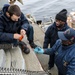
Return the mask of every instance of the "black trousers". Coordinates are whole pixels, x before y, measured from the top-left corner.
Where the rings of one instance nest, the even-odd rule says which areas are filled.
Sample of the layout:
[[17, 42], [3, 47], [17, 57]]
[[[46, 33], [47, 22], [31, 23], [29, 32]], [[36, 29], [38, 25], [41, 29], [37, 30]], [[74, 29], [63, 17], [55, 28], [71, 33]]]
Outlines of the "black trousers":
[[34, 31], [32, 26], [31, 25], [27, 28], [29, 29], [26, 31], [27, 38], [29, 42], [29, 43], [33, 42], [34, 38]]
[[55, 54], [49, 56], [49, 60], [48, 64], [50, 68], [54, 67], [54, 60]]
[[64, 75], [62, 74], [61, 74], [58, 70], [58, 75]]

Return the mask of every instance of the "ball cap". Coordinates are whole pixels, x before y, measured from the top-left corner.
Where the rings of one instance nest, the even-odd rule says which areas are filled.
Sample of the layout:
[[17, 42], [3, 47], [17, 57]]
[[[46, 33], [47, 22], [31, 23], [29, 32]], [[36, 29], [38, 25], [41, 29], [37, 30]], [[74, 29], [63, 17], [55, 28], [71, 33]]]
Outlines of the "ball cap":
[[75, 30], [71, 28], [67, 29], [66, 31], [62, 32], [63, 31], [58, 31], [58, 37], [62, 40], [69, 40], [75, 42]]

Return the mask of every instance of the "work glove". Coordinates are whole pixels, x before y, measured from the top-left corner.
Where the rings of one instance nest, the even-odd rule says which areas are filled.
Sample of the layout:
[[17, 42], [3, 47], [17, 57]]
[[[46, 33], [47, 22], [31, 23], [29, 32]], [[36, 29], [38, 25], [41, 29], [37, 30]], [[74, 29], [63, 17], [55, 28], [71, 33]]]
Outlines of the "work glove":
[[34, 50], [35, 53], [43, 54], [44, 52], [44, 50], [42, 48], [38, 47], [37, 46]]

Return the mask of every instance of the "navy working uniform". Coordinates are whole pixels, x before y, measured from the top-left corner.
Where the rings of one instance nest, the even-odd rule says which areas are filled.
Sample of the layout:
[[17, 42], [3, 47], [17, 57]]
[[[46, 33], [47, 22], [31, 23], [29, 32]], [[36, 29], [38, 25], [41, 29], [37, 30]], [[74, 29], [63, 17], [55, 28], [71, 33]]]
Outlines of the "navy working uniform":
[[29, 43], [33, 42], [33, 33], [34, 35], [33, 27], [31, 26], [26, 18], [22, 12], [20, 18], [17, 22], [12, 21], [11, 19], [6, 16], [6, 13], [8, 10], [9, 5], [7, 4], [6, 6], [5, 4], [2, 10], [2, 15], [0, 17], [0, 43], [13, 43], [17, 41], [17, 40], [13, 38], [14, 33], [20, 33], [20, 30], [23, 29], [26, 31], [27, 37], [29, 41]]
[[58, 35], [60, 39], [57, 40], [55, 44], [54, 44], [52, 48], [43, 49], [39, 47], [38, 47], [33, 50], [37, 53], [51, 55], [55, 54], [55, 63], [57, 67], [58, 71], [58, 75], [75, 75], [75, 30], [71, 28], [67, 29], [67, 30], [63, 32], [59, 31], [58, 34]]
[[[48, 48], [48, 46], [49, 44], [51, 48], [55, 43], [58, 38], [59, 40], [58, 35], [58, 31], [64, 31], [70, 27], [66, 24], [68, 23], [65, 23], [64, 27], [61, 28], [61, 30], [58, 30], [56, 26], [56, 25], [55, 21], [54, 24], [48, 27], [47, 31], [45, 33], [45, 38], [43, 48]], [[52, 54], [54, 55], [50, 55], [49, 61], [48, 65], [49, 63], [49, 67], [53, 67], [54, 65], [54, 56], [56, 55]]]
[[57, 40], [57, 41], [53, 47], [51, 48], [53, 49], [46, 49], [45, 53], [44, 54], [52, 55], [54, 52], [55, 56], [55, 63], [59, 71], [60, 72], [64, 75], [75, 75], [75, 44], [68, 46], [62, 46], [61, 40]]
[[[55, 43], [58, 38], [58, 33], [57, 35], [58, 31], [64, 31], [70, 27], [68, 26], [66, 20], [67, 22], [67, 11], [68, 10], [64, 9], [62, 10], [57, 14], [56, 13], [55, 20], [56, 20], [52, 25], [48, 27], [47, 31], [45, 32], [45, 36], [44, 41], [43, 48], [48, 48], [48, 46], [49, 44], [51, 48]], [[49, 61], [48, 65], [50, 66], [48, 66], [50, 70], [54, 65], [54, 56], [56, 55], [52, 54], [54, 55], [50, 55], [49, 60]], [[60, 22], [65, 22], [63, 23]]]

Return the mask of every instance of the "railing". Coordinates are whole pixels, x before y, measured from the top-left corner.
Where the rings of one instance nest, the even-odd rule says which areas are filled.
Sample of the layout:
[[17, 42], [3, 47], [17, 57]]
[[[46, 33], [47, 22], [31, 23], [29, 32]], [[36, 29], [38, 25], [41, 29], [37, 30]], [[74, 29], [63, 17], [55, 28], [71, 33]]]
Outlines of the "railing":
[[18, 75], [52, 75], [48, 73], [49, 72], [41, 71], [31, 71], [22, 69], [10, 68], [6, 68], [0, 67], [0, 74], [5, 74]]

